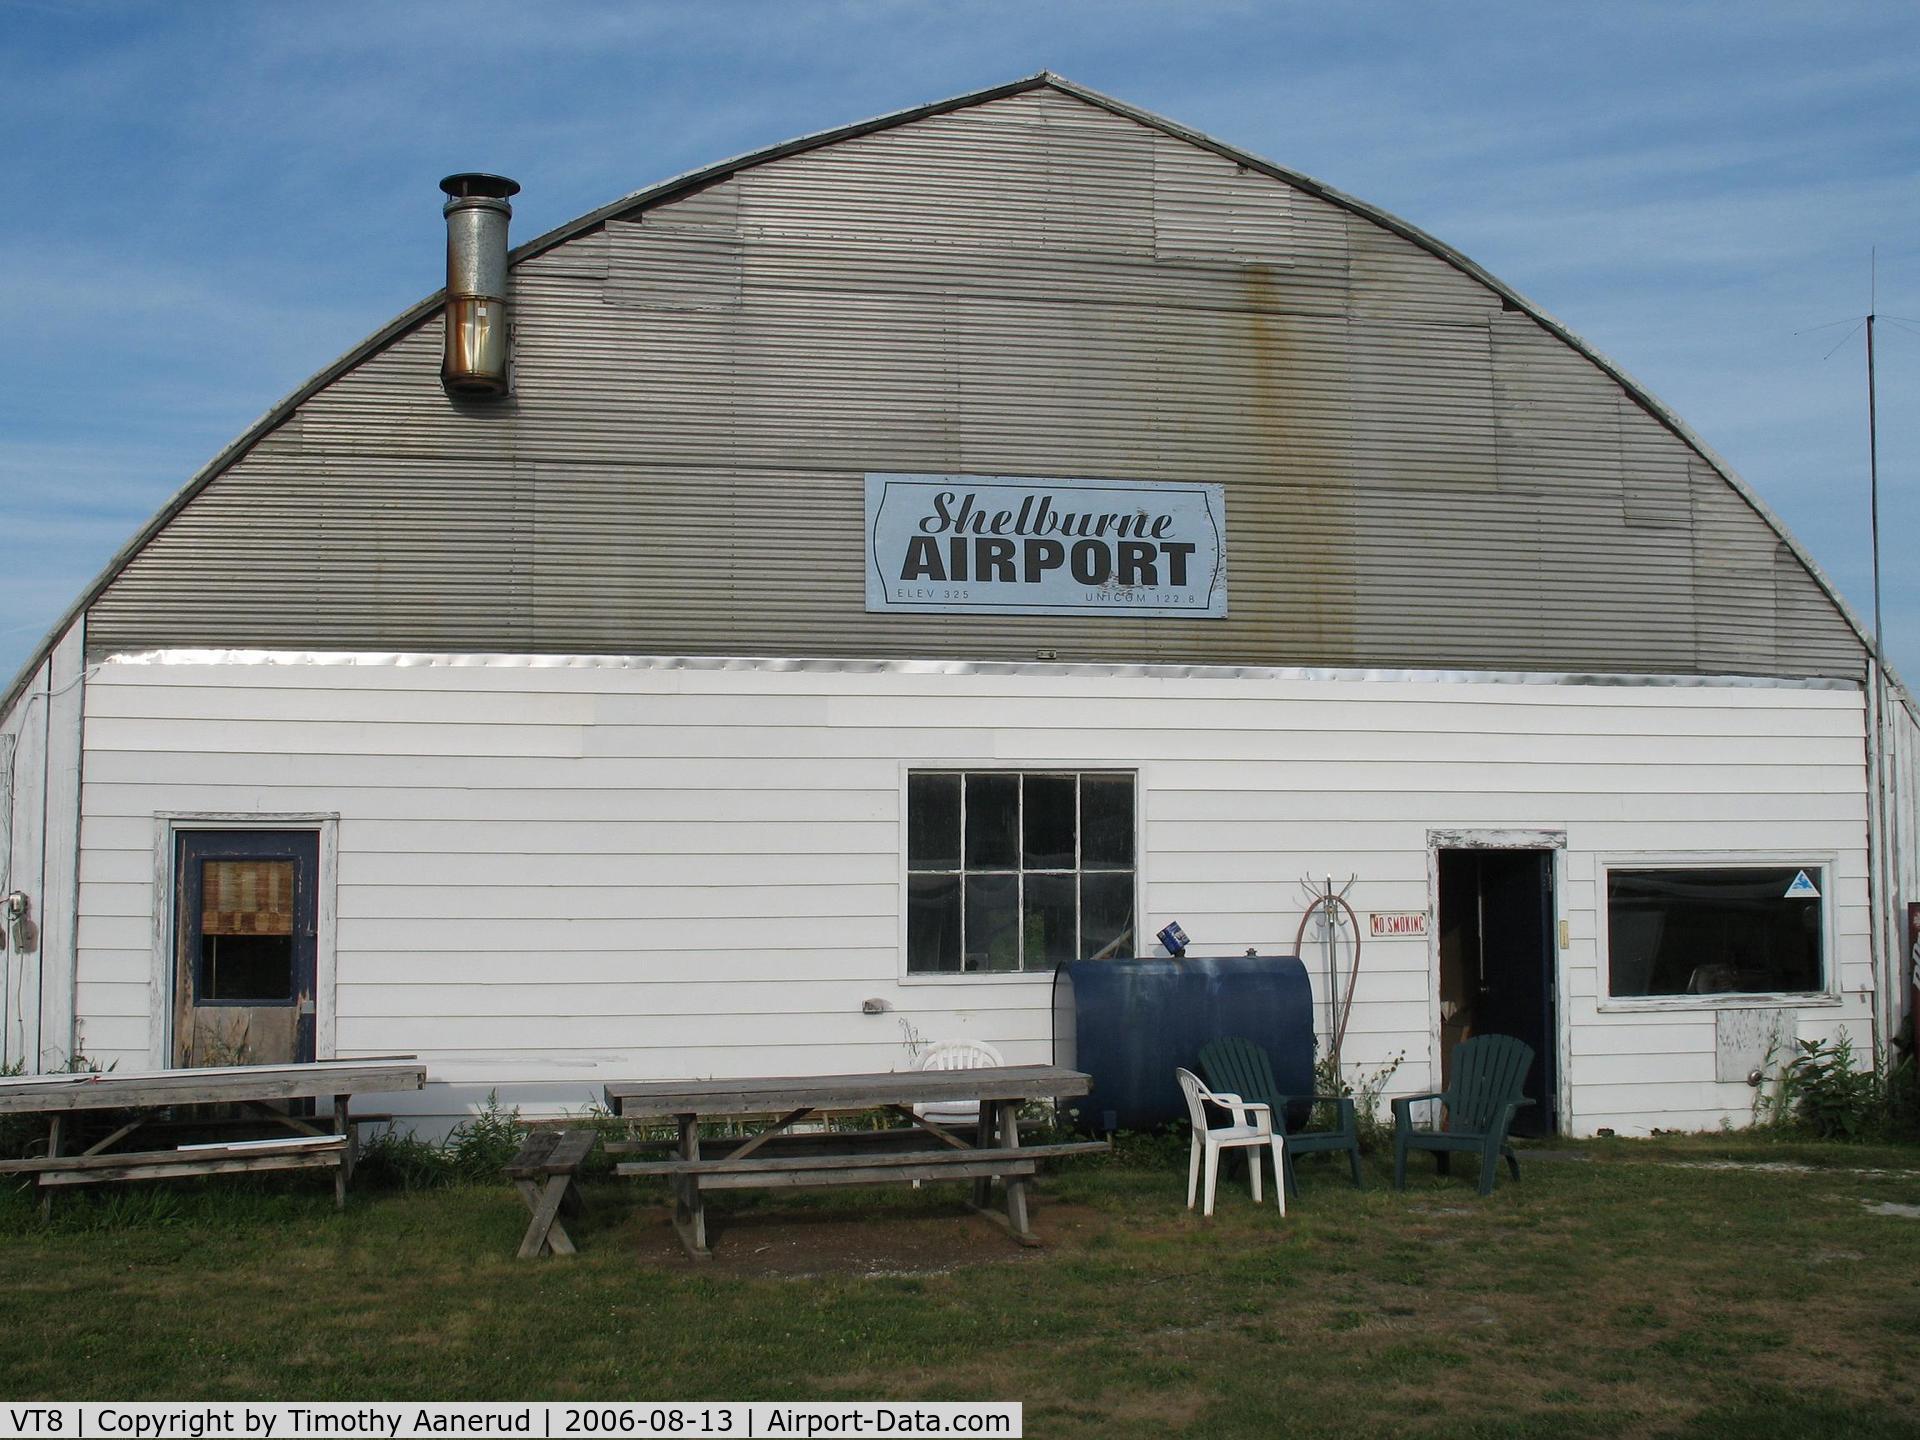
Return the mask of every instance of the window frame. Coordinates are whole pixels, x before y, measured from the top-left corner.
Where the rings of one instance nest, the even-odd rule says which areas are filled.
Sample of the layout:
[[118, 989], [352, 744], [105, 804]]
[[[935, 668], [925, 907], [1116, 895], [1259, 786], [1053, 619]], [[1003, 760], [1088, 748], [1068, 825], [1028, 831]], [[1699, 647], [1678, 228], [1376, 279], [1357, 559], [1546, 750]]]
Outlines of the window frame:
[[936, 758], [931, 756], [900, 762], [898, 774], [898, 910], [896, 952], [896, 981], [903, 985], [1053, 984], [1054, 968], [995, 971], [920, 972], [908, 970], [909, 880], [909, 783], [911, 775], [937, 773], [1001, 773], [1021, 775], [1111, 775], [1132, 777], [1134, 787], [1133, 826], [1134, 864], [1132, 868], [1136, 952], [1143, 944], [1145, 917], [1141, 902], [1145, 889], [1147, 858], [1144, 842], [1148, 787], [1148, 767], [1143, 763], [1032, 758]]
[[[1596, 1010], [1601, 1013], [1681, 1011], [1694, 1012], [1740, 1009], [1786, 1009], [1840, 1006], [1844, 999], [1839, 983], [1838, 912], [1835, 877], [1840, 861], [1840, 852], [1808, 849], [1791, 851], [1606, 852], [1595, 856], [1596, 976]], [[1744, 992], [1732, 991], [1693, 995], [1615, 996], [1611, 993], [1612, 958], [1609, 883], [1613, 871], [1778, 869], [1786, 867], [1821, 871], [1821, 988], [1803, 991]]]

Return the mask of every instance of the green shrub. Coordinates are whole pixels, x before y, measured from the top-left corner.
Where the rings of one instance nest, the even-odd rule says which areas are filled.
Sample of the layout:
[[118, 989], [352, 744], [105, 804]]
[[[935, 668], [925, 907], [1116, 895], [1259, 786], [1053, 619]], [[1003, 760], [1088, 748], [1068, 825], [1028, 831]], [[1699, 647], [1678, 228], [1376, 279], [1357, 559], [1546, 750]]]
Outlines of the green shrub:
[[1871, 1069], [1857, 1068], [1850, 1038], [1843, 1029], [1834, 1041], [1797, 1040], [1798, 1052], [1785, 1068], [1784, 1077], [1794, 1117], [1821, 1138], [1857, 1142], [1880, 1128], [1883, 1120], [1880, 1077]]

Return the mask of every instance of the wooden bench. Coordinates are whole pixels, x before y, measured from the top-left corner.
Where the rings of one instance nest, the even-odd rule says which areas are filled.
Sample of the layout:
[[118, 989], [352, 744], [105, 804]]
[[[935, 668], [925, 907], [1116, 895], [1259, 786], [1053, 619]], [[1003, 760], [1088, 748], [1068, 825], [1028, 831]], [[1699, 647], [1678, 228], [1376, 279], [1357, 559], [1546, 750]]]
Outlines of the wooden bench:
[[899, 1182], [915, 1179], [944, 1180], [1034, 1175], [1037, 1161], [1064, 1155], [1105, 1152], [1109, 1147], [1106, 1141], [1071, 1142], [1006, 1148], [935, 1149], [922, 1144], [909, 1149], [869, 1149], [865, 1137], [835, 1136], [862, 1140], [861, 1147], [810, 1155], [763, 1151], [737, 1161], [723, 1154], [713, 1158], [624, 1162], [615, 1167], [620, 1176], [697, 1176], [702, 1189], [719, 1189]]
[[[1028, 1103], [1087, 1094], [1091, 1077], [1061, 1067], [1034, 1065], [832, 1075], [609, 1082], [605, 1090], [608, 1110], [626, 1122], [671, 1122], [678, 1135], [675, 1155], [620, 1164], [617, 1174], [665, 1177], [674, 1195], [673, 1225], [691, 1258], [709, 1259], [702, 1195], [705, 1190], [875, 1184], [932, 1180], [971, 1181], [971, 1208], [998, 1221], [1019, 1244], [1038, 1244], [1028, 1225], [1027, 1198], [1040, 1159], [1107, 1149], [1104, 1141], [1022, 1146], [1018, 1112]], [[884, 1130], [795, 1131], [830, 1114], [887, 1113], [896, 1123]], [[919, 1109], [937, 1102], [965, 1106], [978, 1122], [949, 1129]], [[759, 1127], [751, 1133], [709, 1138], [702, 1130], [720, 1124]], [[1003, 1182], [1005, 1214], [989, 1206], [994, 1180]], [[620, 1143], [624, 1153], [645, 1152], [649, 1142]]]
[[534, 1258], [543, 1254], [573, 1255], [577, 1252], [560, 1219], [563, 1212], [574, 1218], [582, 1214], [585, 1206], [572, 1183], [599, 1138], [596, 1131], [583, 1129], [567, 1130], [538, 1129], [529, 1134], [505, 1169], [531, 1212], [529, 1225], [518, 1252], [518, 1258]]
[[[831, 1152], [811, 1145], [757, 1150], [749, 1156], [624, 1162], [615, 1167], [621, 1177], [665, 1176], [674, 1187], [679, 1206], [697, 1210], [699, 1192], [756, 1188], [809, 1187], [972, 1180], [975, 1187], [968, 1207], [1005, 1229], [1014, 1240], [1026, 1246], [1037, 1243], [1027, 1227], [1023, 1187], [1035, 1177], [1040, 1159], [1109, 1151], [1107, 1141], [1068, 1142], [1010, 1148], [933, 1148], [913, 1130], [798, 1137], [813, 1141], [836, 1139], [851, 1147]], [[1005, 1182], [1011, 1200], [1008, 1212], [989, 1206], [985, 1186], [996, 1178]]]
[[32, 1174], [40, 1187], [86, 1185], [149, 1178], [176, 1178], [251, 1171], [272, 1171], [305, 1168], [341, 1168], [351, 1142], [345, 1134], [296, 1139], [276, 1139], [183, 1146], [175, 1149], [43, 1157], [0, 1162], [0, 1174]]
[[[281, 1064], [172, 1069], [148, 1072], [96, 1072], [0, 1077], [0, 1116], [44, 1116], [48, 1131], [42, 1158], [6, 1163], [0, 1173], [33, 1174], [39, 1186], [42, 1215], [47, 1216], [60, 1186], [239, 1172], [333, 1167], [336, 1204], [342, 1207], [358, 1153], [357, 1124], [366, 1117], [349, 1115], [352, 1097], [421, 1090], [426, 1068], [410, 1058], [394, 1056]], [[164, 1141], [185, 1132], [208, 1137], [243, 1126], [282, 1132], [265, 1139], [248, 1137], [165, 1149]], [[109, 1132], [87, 1144], [80, 1136], [99, 1129]]]

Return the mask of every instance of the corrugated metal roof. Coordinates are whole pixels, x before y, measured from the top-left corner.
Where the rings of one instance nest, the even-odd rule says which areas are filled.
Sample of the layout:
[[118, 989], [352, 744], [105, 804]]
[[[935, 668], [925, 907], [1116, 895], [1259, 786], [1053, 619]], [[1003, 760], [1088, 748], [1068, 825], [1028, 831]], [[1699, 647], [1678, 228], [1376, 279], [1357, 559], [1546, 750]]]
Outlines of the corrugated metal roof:
[[[563, 263], [549, 267], [554, 274], [604, 275], [607, 300], [653, 308], [644, 275], [624, 282], [623, 254], [644, 232], [623, 222], [641, 211], [677, 202], [674, 224], [646, 243], [676, 247], [711, 277], [691, 293], [698, 306], [723, 308], [737, 301], [737, 269], [744, 262], [724, 234], [703, 235], [701, 209], [708, 202], [689, 199], [785, 157], [826, 152], [838, 143], [1046, 88], [1142, 126], [1168, 140], [1195, 146], [1346, 210], [1440, 259], [1487, 295], [1486, 310], [1514, 312], [1549, 332], [1618, 383], [1637, 408], [1696, 452], [1709, 473], [1731, 489], [1716, 492], [1753, 510], [1777, 536], [1788, 557], [1837, 607], [1864, 648], [1867, 634], [1836, 591], [1768, 509], [1705, 444], [1625, 373], [1545, 313], [1456, 252], [1405, 222], [1304, 175], [1284, 169], [1185, 127], [1044, 72], [1026, 79], [809, 136], [677, 176], [614, 202], [515, 249], [515, 266], [567, 245]], [[1148, 201], [1160, 188], [1149, 184], [1143, 197], [1124, 172], [1128, 164], [1155, 164], [1152, 147], [1107, 158], [1074, 183], [1100, 186], [1108, 220], [1095, 234], [1071, 234], [1074, 246], [1104, 246], [1122, 263], [1132, 248], [1143, 249], [1144, 262], [1179, 260], [1184, 241], [1180, 222], [1192, 216], [1218, 233], [1270, 234], [1286, 219], [1272, 208], [1284, 204], [1285, 189], [1221, 187], [1156, 224], [1148, 213], [1136, 231], [1111, 221], [1115, 203], [1130, 196]], [[436, 316], [441, 295], [429, 296], [296, 389], [198, 473], [113, 561], [54, 630], [56, 637], [120, 575], [136, 555], [203, 490], [273, 435], [306, 400]], [[1488, 394], [1478, 401], [1487, 415], [1487, 447], [1467, 436], [1460, 445], [1457, 468], [1428, 448], [1422, 462], [1438, 466], [1441, 482], [1475, 488], [1495, 483], [1483, 457], [1489, 445], [1525, 446], [1525, 407]], [[1407, 286], [1395, 284], [1395, 268], [1404, 252], [1394, 245], [1371, 245], [1365, 226], [1336, 262], [1371, 278], [1369, 289], [1393, 296], [1394, 316], [1403, 323], [1419, 302], [1417, 277]], [[1403, 414], [1368, 417], [1368, 446], [1390, 455], [1398, 426], [1408, 435], [1421, 433], [1422, 416], [1403, 407]], [[1637, 506], [1629, 495], [1629, 522], [1684, 527], [1698, 522], [1649, 492]], [[1077, 206], [1043, 207], [1029, 220], [1040, 242], [1063, 239], [1062, 225], [1071, 227]], [[1359, 340], [1390, 364], [1397, 341], [1390, 327]], [[1761, 583], [1757, 556], [1751, 564], [1728, 570], [1728, 584], [1752, 586]], [[1609, 434], [1625, 434], [1627, 415], [1594, 413], [1591, 424]], [[1648, 619], [1659, 624], [1672, 597], [1649, 596]], [[999, 284], [1046, 284], [1043, 265], [1030, 275], [1003, 277]], [[1280, 263], [1313, 265], [1315, 253], [1310, 243]], [[5, 702], [10, 705], [39, 662], [38, 655], [14, 683]], [[1767, 556], [1768, 595], [1781, 583], [1775, 556]], [[1733, 668], [1749, 657], [1762, 668], [1767, 659], [1743, 655], [1736, 644], [1725, 658]], [[1157, 272], [1156, 284], [1179, 285], [1177, 267]], [[731, 187], [712, 202], [726, 207], [739, 203]], [[510, 494], [520, 471], [510, 469], [499, 478]], [[1447, 396], [1444, 402], [1461, 414], [1460, 396]], [[1344, 324], [1365, 322], [1364, 306]], [[1430, 346], [1440, 341], [1424, 333], [1416, 343]], [[689, 292], [682, 290], [673, 303], [687, 305]], [[1247, 303], [1256, 312], [1262, 307], [1256, 294]], [[1468, 331], [1455, 343], [1476, 344]], [[1329, 298], [1329, 319], [1341, 311]], [[472, 603], [484, 607], [486, 596], [476, 593]], [[884, 268], [885, 256], [874, 256], [870, 263]], [[803, 254], [782, 263], [806, 263]], [[1310, 273], [1293, 277], [1310, 285]], [[607, 237], [594, 244], [597, 229]], [[1169, 191], [1178, 175], [1167, 176]]]

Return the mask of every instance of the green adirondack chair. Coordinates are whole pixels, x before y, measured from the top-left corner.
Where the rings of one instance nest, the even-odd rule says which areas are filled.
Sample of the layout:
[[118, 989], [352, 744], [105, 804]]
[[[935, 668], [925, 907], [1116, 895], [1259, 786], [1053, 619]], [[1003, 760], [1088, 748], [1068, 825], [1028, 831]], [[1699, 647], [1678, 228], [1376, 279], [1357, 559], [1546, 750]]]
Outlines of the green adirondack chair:
[[[1350, 1097], [1330, 1095], [1292, 1096], [1279, 1094], [1268, 1054], [1261, 1046], [1241, 1037], [1224, 1037], [1209, 1042], [1201, 1048], [1199, 1059], [1210, 1089], [1237, 1094], [1246, 1100], [1264, 1102], [1271, 1106], [1275, 1132], [1283, 1140], [1287, 1186], [1291, 1194], [1298, 1196], [1295, 1157], [1302, 1154], [1347, 1152], [1353, 1185], [1364, 1189], [1353, 1101]], [[1288, 1104], [1299, 1099], [1336, 1105], [1335, 1126], [1326, 1130], [1294, 1130], [1286, 1122]]]
[[[1391, 1103], [1395, 1124], [1394, 1187], [1404, 1189], [1408, 1150], [1433, 1151], [1439, 1174], [1449, 1174], [1452, 1152], [1477, 1152], [1481, 1158], [1479, 1194], [1491, 1194], [1500, 1158], [1504, 1154], [1516, 1182], [1521, 1173], [1507, 1134], [1518, 1108], [1533, 1103], [1521, 1093], [1534, 1059], [1534, 1049], [1515, 1037], [1491, 1034], [1472, 1037], [1453, 1051], [1450, 1084], [1445, 1091], [1394, 1098]], [[1411, 1106], [1418, 1101], [1440, 1099], [1445, 1110], [1444, 1127], [1438, 1130], [1416, 1130], [1412, 1125]]]

